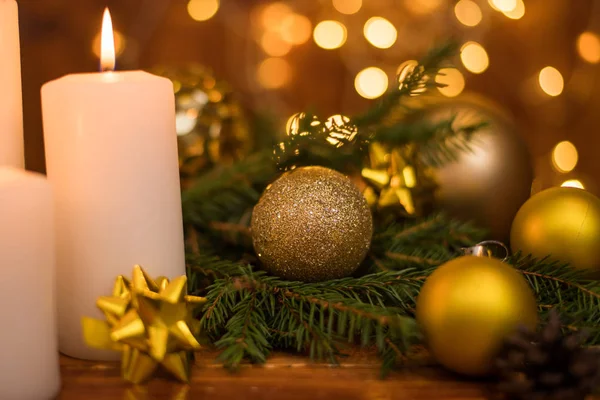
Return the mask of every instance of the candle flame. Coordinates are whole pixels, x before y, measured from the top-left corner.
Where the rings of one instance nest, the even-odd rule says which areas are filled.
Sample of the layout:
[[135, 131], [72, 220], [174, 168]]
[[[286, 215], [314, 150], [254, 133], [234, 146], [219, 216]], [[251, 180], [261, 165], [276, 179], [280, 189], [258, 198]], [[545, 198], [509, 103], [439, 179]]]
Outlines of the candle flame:
[[111, 17], [107, 7], [104, 11], [103, 17], [101, 39], [101, 52], [100, 56], [101, 70], [104, 71], [113, 71], [115, 68], [115, 49], [113, 29]]

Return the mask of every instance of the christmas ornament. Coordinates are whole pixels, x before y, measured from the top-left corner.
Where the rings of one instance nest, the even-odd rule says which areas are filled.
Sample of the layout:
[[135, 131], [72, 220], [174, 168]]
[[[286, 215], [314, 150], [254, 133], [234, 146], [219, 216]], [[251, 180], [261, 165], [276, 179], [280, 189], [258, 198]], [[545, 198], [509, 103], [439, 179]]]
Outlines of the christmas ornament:
[[440, 100], [426, 111], [423, 117], [436, 121], [454, 118], [453, 125], [461, 126], [487, 122], [487, 126], [481, 128], [474, 134], [470, 143], [471, 151], [460, 154], [457, 162], [451, 163], [436, 169], [434, 173], [438, 188], [435, 195], [437, 207], [462, 220], [472, 220], [479, 226], [488, 230], [490, 238], [504, 241], [508, 240], [512, 221], [519, 207], [526, 201], [530, 194], [533, 176], [531, 159], [524, 144], [518, 135], [514, 122], [496, 107], [487, 105], [484, 101], [470, 97], [464, 97], [459, 100]]
[[326, 141], [332, 146], [337, 148], [341, 147], [345, 144], [354, 140], [358, 132], [356, 126], [352, 125], [350, 119], [346, 116], [338, 114], [333, 115], [326, 119], [324, 123], [319, 120], [317, 116], [308, 114], [301, 112], [293, 115], [289, 118], [286, 127], [286, 134], [289, 136], [303, 136], [309, 134], [309, 131], [316, 131], [326, 136]]
[[135, 266], [131, 282], [123, 276], [118, 276], [114, 286], [112, 296], [100, 297], [97, 301], [97, 307], [106, 315], [106, 320], [99, 320], [85, 317], [82, 321], [84, 337], [88, 345], [96, 348], [122, 351], [122, 375], [124, 379], [136, 384], [147, 380], [159, 365], [183, 382], [189, 382], [189, 351], [201, 348], [196, 338], [200, 323], [193, 318], [193, 306], [204, 303], [205, 298], [186, 295], [187, 287], [187, 278], [183, 275], [171, 281], [163, 277], [154, 280], [139, 266]]
[[373, 229], [372, 217], [368, 205], [360, 192], [348, 178], [333, 170], [321, 167], [302, 167], [285, 174], [269, 186], [254, 209], [251, 224], [254, 248], [265, 269], [278, 276], [289, 280], [320, 281], [345, 277], [353, 273], [365, 257], [370, 245]]
[[502, 349], [496, 359], [495, 364], [502, 381], [497, 389], [515, 399], [529, 400], [538, 399], [575, 400], [583, 399], [600, 385], [600, 354], [597, 349], [586, 348], [582, 347], [584, 335], [580, 333], [573, 333], [563, 334], [561, 321], [557, 313], [554, 310], [550, 312], [548, 324], [538, 333], [521, 329], [507, 338]]
[[417, 300], [416, 315], [432, 354], [442, 365], [453, 371], [470, 375], [482, 375], [490, 372], [494, 358], [501, 346], [503, 339], [519, 325], [534, 328], [537, 321], [537, 307], [533, 293], [524, 278], [511, 266], [493, 258], [469, 256], [463, 256], [446, 263], [435, 270], [424, 283]]
[[548, 255], [557, 260], [570, 263], [574, 268], [600, 271], [600, 199], [586, 191], [578, 188], [559, 187], [545, 190], [534, 195], [519, 210], [514, 220], [511, 231], [511, 247], [514, 252], [521, 252], [525, 255], [531, 254], [538, 259]]
[[209, 69], [196, 65], [183, 69], [156, 69], [155, 72], [168, 78], [173, 82], [176, 101], [176, 123], [182, 180], [184, 185], [201, 171], [207, 169], [216, 164], [227, 163], [238, 160], [246, 155], [251, 151], [253, 143], [250, 131], [248, 119], [241, 105], [236, 99], [232, 90], [228, 84], [215, 78]]

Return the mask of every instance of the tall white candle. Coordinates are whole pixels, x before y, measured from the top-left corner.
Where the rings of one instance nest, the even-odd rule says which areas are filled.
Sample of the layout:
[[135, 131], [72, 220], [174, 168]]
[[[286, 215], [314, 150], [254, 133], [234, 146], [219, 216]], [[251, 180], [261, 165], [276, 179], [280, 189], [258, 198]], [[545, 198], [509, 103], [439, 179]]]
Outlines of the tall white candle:
[[2, 346], [2, 355], [0, 359], [0, 399], [53, 399], [60, 387], [55, 304], [55, 262], [52, 202], [50, 185], [43, 176], [11, 167], [0, 167], [0, 305], [0, 320], [2, 324], [0, 331], [0, 342]]
[[[113, 359], [115, 353], [88, 348], [82, 339], [81, 316], [102, 317], [94, 305], [98, 296], [110, 294], [117, 274], [128, 274], [134, 264], [140, 264], [153, 276], [173, 277], [185, 274], [182, 216], [172, 84], [169, 80], [140, 71], [69, 75], [44, 85], [42, 89], [42, 106], [48, 177], [55, 191], [57, 225], [59, 343], [61, 352], [74, 357], [89, 359]], [[108, 64], [115, 61], [103, 59]]]
[[6, 165], [18, 167], [23, 167], [24, 162], [22, 108], [22, 98], [19, 39], [18, 10], [16, 0], [0, 0], [0, 165]]

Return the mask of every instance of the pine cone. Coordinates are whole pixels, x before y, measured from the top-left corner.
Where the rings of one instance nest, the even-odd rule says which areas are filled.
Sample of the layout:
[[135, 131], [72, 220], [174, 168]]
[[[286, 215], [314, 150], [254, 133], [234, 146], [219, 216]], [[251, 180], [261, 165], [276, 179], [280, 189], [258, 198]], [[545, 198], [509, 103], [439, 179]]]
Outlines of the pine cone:
[[586, 334], [578, 333], [563, 334], [560, 318], [554, 310], [550, 312], [548, 324], [537, 333], [521, 329], [513, 335], [507, 338], [501, 351], [495, 362], [497, 370], [502, 380], [497, 389], [511, 399], [528, 400], [582, 400], [595, 389], [600, 387], [600, 353], [594, 349], [582, 347]]

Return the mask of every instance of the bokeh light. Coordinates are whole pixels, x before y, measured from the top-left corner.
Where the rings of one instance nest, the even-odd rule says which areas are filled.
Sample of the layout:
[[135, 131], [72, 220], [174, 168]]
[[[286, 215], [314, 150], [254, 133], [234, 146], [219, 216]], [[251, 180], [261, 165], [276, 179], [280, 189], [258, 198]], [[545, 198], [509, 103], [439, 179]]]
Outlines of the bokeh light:
[[564, 80], [560, 72], [556, 68], [549, 66], [547, 66], [540, 71], [539, 76], [539, 84], [541, 88], [544, 92], [550, 96], [557, 96], [561, 94], [563, 90], [564, 86]]
[[281, 58], [268, 58], [260, 64], [257, 70], [257, 79], [261, 86], [268, 89], [275, 89], [283, 87], [290, 79], [291, 75], [291, 68], [288, 62]]
[[461, 49], [460, 53], [460, 57], [462, 62], [466, 69], [473, 73], [478, 74], [482, 73], [488, 68], [489, 64], [489, 58], [487, 53], [483, 47], [479, 43], [471, 41], [464, 44]]
[[478, 25], [482, 19], [482, 12], [479, 6], [474, 1], [470, 0], [460, 0], [455, 6], [454, 10], [456, 17], [460, 23], [466, 26], [471, 27]]
[[585, 187], [581, 181], [576, 179], [565, 180], [561, 185], [561, 187], [569, 187], [574, 188], [585, 189]]
[[503, 12], [509, 12], [514, 10], [517, 6], [517, 0], [488, 0], [489, 4], [497, 11]]
[[345, 26], [340, 22], [332, 20], [325, 20], [327, 21], [322, 21], [317, 24], [314, 29], [313, 36], [315, 43], [320, 47], [326, 49], [335, 49], [341, 47], [346, 42], [347, 36], [347, 31]]
[[[125, 37], [118, 31], [113, 29], [114, 40], [115, 50], [115, 55], [118, 56], [122, 54], [126, 47], [127, 43]], [[92, 50], [96, 57], [100, 58], [101, 52], [101, 32], [98, 32], [95, 36], [92, 43]]]
[[445, 87], [438, 87], [438, 90], [445, 96], [450, 97], [454, 97], [459, 95], [464, 90], [465, 86], [465, 80], [463, 75], [458, 69], [454, 68], [442, 68], [438, 73], [435, 78], [436, 83], [441, 84], [445, 84]]
[[378, 48], [385, 49], [389, 48], [396, 42], [397, 36], [397, 31], [393, 24], [385, 18], [379, 17], [372, 17], [365, 23], [363, 32], [366, 39], [374, 46]]
[[191, 18], [197, 21], [205, 21], [213, 17], [217, 13], [220, 4], [219, 0], [189, 0], [187, 7], [187, 11]]
[[419, 15], [427, 15], [433, 12], [442, 5], [443, 0], [404, 0], [404, 7], [414, 14]]
[[600, 39], [597, 34], [587, 31], [589, 32], [584, 32], [578, 37], [577, 42], [577, 49], [579, 54], [581, 58], [587, 62], [592, 63], [598, 63], [600, 60]]
[[362, 6], [362, 0], [332, 0], [332, 4], [337, 11], [343, 14], [348, 14], [346, 15], [354, 14], [358, 12]]
[[274, 2], [269, 4], [263, 8], [260, 17], [261, 23], [264, 29], [270, 31], [279, 31], [283, 20], [286, 17], [293, 12], [289, 6], [282, 2]]
[[265, 52], [268, 56], [278, 57], [286, 55], [291, 49], [291, 44], [281, 38], [280, 35], [275, 32], [266, 31], [263, 34], [260, 41], [261, 46]]
[[373, 99], [381, 96], [387, 90], [388, 84], [388, 78], [385, 72], [379, 68], [375, 67], [368, 67], [359, 72], [356, 76], [355, 81], [355, 88], [359, 95], [368, 99]]
[[571, 142], [567, 141], [562, 141], [555, 146], [552, 155], [552, 161], [554, 166], [559, 172], [566, 173], [572, 171], [576, 167], [578, 160], [578, 153], [576, 148]]
[[178, 136], [184, 136], [192, 132], [195, 127], [197, 123], [197, 120], [192, 114], [185, 111], [180, 111], [176, 113], [176, 132]]
[[299, 45], [305, 43], [310, 38], [312, 30], [312, 25], [309, 19], [301, 14], [291, 13], [286, 16], [281, 22], [280, 31], [281, 29], [281, 38], [288, 43], [294, 45]]
[[503, 12], [504, 15], [509, 18], [512, 19], [516, 20], [522, 18], [525, 14], [525, 5], [523, 1], [524, 0], [517, 0], [516, 7], [512, 10]]

